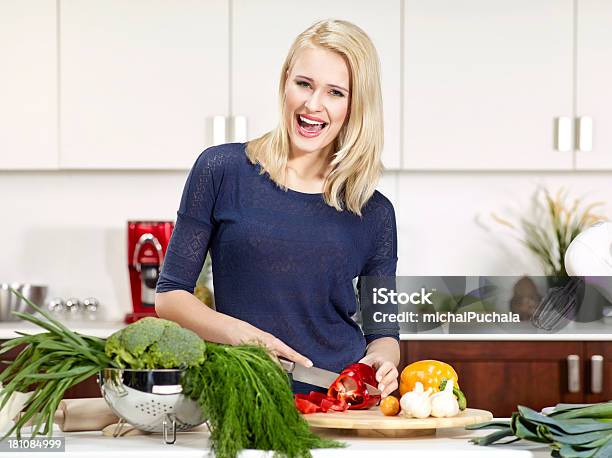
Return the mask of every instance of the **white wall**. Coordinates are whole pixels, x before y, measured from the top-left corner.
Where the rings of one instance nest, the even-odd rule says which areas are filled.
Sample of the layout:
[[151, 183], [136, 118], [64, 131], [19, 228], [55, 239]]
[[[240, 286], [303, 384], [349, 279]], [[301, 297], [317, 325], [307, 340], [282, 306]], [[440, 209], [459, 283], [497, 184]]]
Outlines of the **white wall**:
[[[121, 319], [131, 306], [127, 266], [126, 221], [136, 219], [174, 219], [187, 172], [0, 172], [0, 202], [4, 218], [0, 227], [1, 252], [0, 261], [0, 282], [32, 282], [50, 284], [50, 297], [96, 297], [101, 301], [104, 319]], [[555, 190], [562, 185], [569, 188], [573, 196], [588, 195], [587, 200], [606, 200], [606, 214], [612, 216], [612, 173], [460, 173], [386, 172], [378, 188], [392, 200], [396, 208], [399, 236], [399, 275], [515, 275], [539, 272], [538, 263], [505, 233], [488, 233], [475, 220], [480, 214], [486, 222], [491, 211], [507, 214], [504, 209], [518, 209], [527, 202], [538, 183]], [[501, 226], [489, 223], [494, 229]]]
[[386, 178], [384, 185], [386, 189], [392, 182], [395, 186], [394, 201], [396, 208], [399, 238], [398, 243], [399, 258], [398, 275], [504, 275], [541, 274], [540, 266], [536, 258], [532, 257], [523, 245], [516, 240], [508, 229], [492, 220], [491, 213], [506, 217], [514, 222], [528, 211], [530, 200], [537, 187], [541, 185], [554, 192], [562, 188], [567, 189], [571, 198], [584, 197], [586, 202], [604, 201], [604, 206], [598, 211], [609, 218], [612, 214], [612, 173], [505, 173], [501, 172], [461, 173], [441, 172], [437, 173], [409, 172], [399, 172]]
[[131, 308], [128, 274], [126, 220], [143, 219], [175, 219], [176, 211], [187, 172], [65, 172], [0, 172], [0, 198], [5, 218], [0, 230], [2, 253], [0, 264], [0, 282], [36, 282], [50, 285], [49, 297], [59, 296], [65, 298], [72, 296], [82, 299], [89, 296], [99, 298], [104, 318], [119, 319]]

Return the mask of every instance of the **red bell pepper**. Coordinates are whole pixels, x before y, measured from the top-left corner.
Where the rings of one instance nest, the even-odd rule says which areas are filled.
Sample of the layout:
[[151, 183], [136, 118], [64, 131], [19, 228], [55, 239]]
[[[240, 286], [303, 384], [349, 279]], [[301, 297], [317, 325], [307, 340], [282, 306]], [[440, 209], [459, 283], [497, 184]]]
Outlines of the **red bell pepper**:
[[345, 411], [348, 407], [347, 403], [342, 400], [335, 399], [329, 396], [324, 393], [311, 391], [308, 395], [304, 394], [295, 394], [294, 399], [296, 407], [301, 413], [306, 414], [321, 412], [326, 412], [330, 410], [339, 411]]
[[346, 402], [349, 410], [367, 409], [379, 403], [381, 398], [380, 394], [375, 395], [368, 392], [366, 383], [373, 386], [377, 386], [374, 369], [369, 365], [361, 363], [355, 363], [346, 367], [328, 389], [328, 396], [334, 399]]

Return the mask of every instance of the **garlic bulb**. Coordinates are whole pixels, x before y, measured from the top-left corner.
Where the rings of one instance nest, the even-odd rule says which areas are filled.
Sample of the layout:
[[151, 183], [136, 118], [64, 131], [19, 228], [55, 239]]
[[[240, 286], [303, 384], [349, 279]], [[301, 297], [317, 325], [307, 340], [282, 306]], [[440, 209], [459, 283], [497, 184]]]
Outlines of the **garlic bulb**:
[[431, 407], [430, 395], [432, 391], [430, 387], [427, 391], [424, 391], [423, 386], [421, 382], [417, 382], [413, 391], [407, 392], [401, 397], [400, 404], [402, 410], [401, 414], [407, 417], [424, 418], [428, 418], [431, 412]]
[[431, 396], [431, 415], [435, 417], [453, 417], [459, 414], [459, 405], [457, 400], [453, 393], [453, 380], [449, 378], [443, 391], [436, 393]]

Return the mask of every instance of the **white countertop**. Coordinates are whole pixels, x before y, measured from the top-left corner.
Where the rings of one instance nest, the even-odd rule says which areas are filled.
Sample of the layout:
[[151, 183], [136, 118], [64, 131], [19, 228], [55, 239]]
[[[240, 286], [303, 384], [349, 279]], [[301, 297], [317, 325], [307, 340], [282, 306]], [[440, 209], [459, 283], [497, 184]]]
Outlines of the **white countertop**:
[[[451, 428], [443, 430], [439, 430], [435, 436], [408, 438], [410, 439], [380, 438], [376, 439], [325, 435], [345, 442], [349, 448], [333, 449], [318, 449], [312, 450], [313, 457], [343, 457], [368, 458], [381, 456], [402, 458], [424, 456], [431, 458], [454, 456], [452, 458], [484, 458], [488, 457], [503, 458], [542, 458], [550, 456], [550, 450], [547, 446], [523, 441], [506, 446], [482, 447], [471, 444], [467, 439], [485, 435], [493, 430], [467, 431], [462, 428]], [[116, 457], [145, 458], [157, 457], [170, 458], [200, 458], [210, 456], [208, 434], [204, 429], [177, 434], [177, 442], [172, 445], [165, 444], [159, 434], [115, 438], [103, 436], [100, 431], [92, 432], [64, 433], [56, 429], [53, 437], [65, 436], [66, 440], [66, 452], [60, 455], [67, 458], [99, 457], [104, 458]], [[253, 450], [244, 450], [239, 457], [272, 457], [272, 453]], [[6, 457], [24, 458], [24, 453], [2, 453]]]
[[417, 333], [400, 333], [400, 340], [471, 340], [476, 341], [480, 340], [521, 341], [612, 341], [612, 324], [606, 324], [601, 321], [595, 321], [590, 323], [583, 323], [571, 322], [555, 333], [539, 330], [534, 331], [531, 326], [522, 328], [517, 325], [512, 326], [513, 333], [504, 332], [504, 327], [491, 327], [486, 333], [480, 332], [482, 328], [474, 327], [463, 327], [463, 333], [448, 333], [443, 326], [428, 331]]
[[[501, 333], [476, 333], [448, 334], [439, 328], [432, 331], [423, 332], [416, 334], [400, 334], [400, 340], [429, 340], [504, 341], [612, 341], [612, 326], [599, 322], [585, 324], [581, 323], [572, 323], [555, 334], [541, 333], [519, 333], [515, 334]], [[123, 321], [74, 321], [63, 323], [71, 329], [82, 334], [105, 338], [126, 325]], [[18, 336], [15, 331], [30, 333], [41, 332], [40, 328], [28, 322], [18, 321], [14, 322], [0, 322], [0, 340], [10, 339]]]
[[[102, 321], [66, 321], [62, 323], [74, 331], [83, 334], [102, 338], [106, 338], [116, 331], [126, 326], [125, 322], [119, 321], [110, 321], [106, 322]], [[41, 328], [31, 323], [23, 321], [13, 321], [11, 322], [0, 322], [0, 340], [12, 339], [19, 336], [16, 331], [32, 334], [44, 331]]]
[[612, 341], [612, 334], [517, 334], [447, 334], [441, 333], [433, 334], [428, 333], [424, 334], [400, 334], [400, 340], [423, 341], [427, 340], [432, 341], [452, 340], [455, 341]]

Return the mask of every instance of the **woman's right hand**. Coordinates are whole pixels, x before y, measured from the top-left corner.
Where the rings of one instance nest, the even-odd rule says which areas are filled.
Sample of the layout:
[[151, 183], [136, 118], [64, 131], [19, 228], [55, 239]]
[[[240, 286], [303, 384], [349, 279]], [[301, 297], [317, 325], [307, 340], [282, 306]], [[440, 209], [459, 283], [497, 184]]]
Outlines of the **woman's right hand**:
[[233, 335], [233, 340], [232, 345], [238, 345], [243, 344], [252, 343], [263, 345], [275, 356], [280, 356], [306, 367], [310, 367], [314, 364], [306, 357], [297, 352], [275, 336], [260, 329], [246, 322], [241, 322], [240, 325], [234, 328], [236, 332]]

